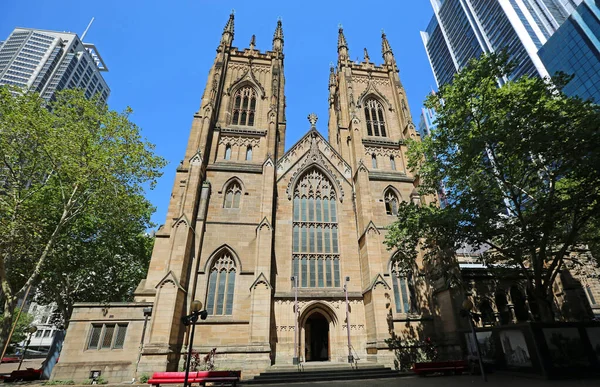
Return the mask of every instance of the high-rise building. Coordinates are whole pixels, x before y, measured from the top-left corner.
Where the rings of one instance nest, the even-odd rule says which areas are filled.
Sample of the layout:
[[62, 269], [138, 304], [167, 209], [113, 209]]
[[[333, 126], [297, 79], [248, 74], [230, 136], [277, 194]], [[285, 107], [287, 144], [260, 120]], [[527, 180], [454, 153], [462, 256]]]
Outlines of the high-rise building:
[[75, 33], [40, 30], [24, 28], [16, 28], [6, 40], [0, 46], [0, 85], [14, 85], [38, 92], [45, 99], [51, 100], [55, 92], [67, 88], [82, 88], [88, 98], [96, 94], [100, 94], [100, 98], [104, 103], [111, 92], [100, 72], [109, 71], [94, 44], [83, 43]]
[[434, 15], [427, 29], [421, 34], [438, 86], [449, 82], [457, 71], [466, 65], [471, 58], [476, 58], [483, 53], [496, 52], [506, 49], [510, 59], [515, 61], [517, 66], [507, 79], [511, 79], [524, 75], [545, 77], [551, 75], [538, 55], [539, 50], [583, 0], [431, 0]]
[[567, 95], [577, 95], [585, 99], [591, 99], [600, 104], [600, 0], [584, 0], [539, 50], [539, 56], [550, 74], [560, 71], [573, 75], [573, 79], [569, 82], [563, 90]]

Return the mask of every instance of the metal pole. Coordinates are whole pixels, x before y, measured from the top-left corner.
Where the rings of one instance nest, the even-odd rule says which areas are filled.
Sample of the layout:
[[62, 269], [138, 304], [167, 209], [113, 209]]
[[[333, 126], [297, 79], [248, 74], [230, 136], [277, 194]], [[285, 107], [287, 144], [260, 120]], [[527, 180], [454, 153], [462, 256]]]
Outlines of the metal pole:
[[188, 385], [189, 372], [191, 360], [193, 342], [195, 330], [195, 325], [198, 319], [198, 314], [197, 312], [193, 312], [191, 318], [192, 325], [190, 339], [188, 347], [188, 355], [186, 363], [186, 367], [185, 374], [184, 383], [183, 387], [187, 387]]
[[294, 353], [293, 364], [295, 365], [299, 364], [298, 349], [298, 293], [298, 280], [297, 276], [293, 276], [292, 278], [294, 282], [295, 294], [294, 315], [295, 313], [295, 323], [294, 346]]
[[487, 377], [485, 373], [480, 347], [477, 337], [475, 327], [473, 321], [471, 312], [469, 310], [468, 314], [468, 318], [472, 333], [477, 353], [478, 360], [482, 377], [484, 382], [487, 382]]
[[3, 359], [5, 355], [11, 340], [15, 329], [20, 317], [22, 311], [24, 307], [30, 291], [31, 289], [31, 284], [27, 289], [22, 301], [21, 307], [18, 312], [15, 320], [6, 342], [2, 351], [2, 353], [0, 357], [0, 364], [2, 363], [2, 359]]
[[142, 335], [140, 343], [138, 357], [136, 365], [135, 373], [134, 374], [135, 378], [137, 378], [137, 374], [139, 366], [141, 359], [143, 347], [145, 336], [149, 315], [145, 313], [145, 316], [143, 328]]
[[21, 357], [19, 365], [17, 369], [18, 370], [20, 370], [25, 356], [26, 352], [28, 349], [33, 333], [30, 333], [28, 339], [26, 343], [25, 348]]
[[348, 295], [347, 284], [349, 280], [349, 277], [346, 277], [346, 284], [345, 282], [344, 287], [346, 302], [346, 316], [347, 330], [348, 352], [348, 362], [353, 364], [352, 348], [351, 344], [350, 331], [349, 308], [349, 304]]

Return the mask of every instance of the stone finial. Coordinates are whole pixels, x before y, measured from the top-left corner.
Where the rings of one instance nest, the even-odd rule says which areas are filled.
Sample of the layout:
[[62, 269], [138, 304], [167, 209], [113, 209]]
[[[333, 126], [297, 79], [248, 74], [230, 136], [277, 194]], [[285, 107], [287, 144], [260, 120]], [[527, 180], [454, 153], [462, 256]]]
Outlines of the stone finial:
[[250, 50], [254, 50], [256, 43], [256, 36], [253, 34], [251, 38], [250, 45], [249, 43], [250, 49]]
[[336, 82], [335, 70], [333, 65], [334, 64], [330, 63], [330, 67], [329, 82], [329, 86], [335, 86]]
[[233, 9], [226, 24], [223, 30], [221, 41], [222, 44], [227, 46], [231, 45], [232, 42], [234, 37], [234, 12]]
[[307, 117], [311, 125], [311, 129], [316, 129], [316, 123], [318, 119], [318, 116], [314, 113], [310, 113]]
[[367, 48], [364, 48], [364, 58], [365, 62], [369, 63], [370, 62], [370, 58], [368, 54]]
[[391, 47], [387, 39], [385, 32], [382, 29], [382, 54], [384, 61], [385, 64], [392, 64], [396, 61], [395, 60]]
[[284, 34], [283, 36], [282, 23], [281, 18], [279, 18], [277, 22], [277, 26], [273, 36], [273, 51], [281, 52], [283, 50]]
[[348, 48], [345, 36], [344, 35], [342, 27], [340, 23], [338, 31], [338, 59], [341, 60], [347, 60], [349, 56], [348, 55]]

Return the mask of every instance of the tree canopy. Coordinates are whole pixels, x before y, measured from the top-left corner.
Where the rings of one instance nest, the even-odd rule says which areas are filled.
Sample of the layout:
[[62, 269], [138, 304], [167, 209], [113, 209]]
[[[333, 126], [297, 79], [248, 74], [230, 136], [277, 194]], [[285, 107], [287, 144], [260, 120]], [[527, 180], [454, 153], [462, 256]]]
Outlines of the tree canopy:
[[450, 262], [452, 255], [447, 252], [466, 244], [478, 248], [489, 248], [484, 258], [490, 264], [502, 262], [521, 271], [538, 306], [541, 320], [552, 320], [551, 286], [564, 263], [572, 258], [569, 253], [574, 247], [584, 242], [590, 226], [598, 219], [600, 212], [600, 160], [597, 150], [600, 139], [600, 107], [592, 102], [566, 96], [560, 89], [570, 80], [568, 76], [560, 73], [552, 79], [522, 77], [516, 80], [508, 80], [513, 66], [504, 54], [491, 54], [472, 61], [455, 76], [452, 83], [441, 87], [439, 93], [430, 95], [426, 101], [426, 107], [435, 109], [437, 126], [427, 138], [409, 143], [409, 168], [419, 176], [421, 193], [435, 195], [443, 183], [447, 204], [443, 209], [435, 205], [419, 207], [409, 204], [401, 206], [398, 220], [390, 229], [387, 239], [388, 247], [401, 250], [401, 259], [409, 260], [419, 242], [429, 249], [425, 259]]
[[117, 223], [122, 226], [129, 221], [137, 225], [149, 225], [150, 204], [143, 197], [144, 188], [154, 186], [166, 161], [155, 155], [153, 145], [141, 137], [140, 128], [130, 121], [131, 108], [120, 113], [111, 110], [96, 98], [86, 99], [81, 90], [68, 90], [56, 93], [56, 99], [48, 103], [35, 93], [27, 93], [0, 86], [0, 295], [5, 307], [0, 341], [5, 341], [17, 300], [29, 287], [38, 284], [43, 271], [57, 265], [65, 257], [64, 252], [95, 240], [111, 226], [97, 227], [100, 221]]

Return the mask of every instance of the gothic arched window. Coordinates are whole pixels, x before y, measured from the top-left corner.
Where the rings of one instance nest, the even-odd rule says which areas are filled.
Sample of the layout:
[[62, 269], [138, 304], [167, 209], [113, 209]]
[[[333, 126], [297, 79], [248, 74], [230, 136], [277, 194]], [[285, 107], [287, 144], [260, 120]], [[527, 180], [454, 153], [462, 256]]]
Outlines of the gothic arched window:
[[367, 127], [367, 135], [372, 136], [386, 137], [386, 133], [384, 111], [383, 105], [376, 99], [372, 98], [366, 101], [364, 110]]
[[386, 214], [389, 215], [397, 216], [398, 214], [398, 207], [399, 201], [397, 196], [393, 190], [392, 189], [388, 189], [385, 193], [384, 199], [385, 201]]
[[208, 288], [206, 302], [206, 309], [209, 315], [232, 315], [233, 306], [235, 283], [235, 278], [236, 270], [235, 263], [229, 251], [224, 251], [218, 258], [213, 261], [213, 264], [209, 272]]
[[376, 154], [373, 153], [371, 156], [372, 162], [372, 168], [375, 169], [377, 168], [377, 158]]
[[252, 159], [252, 146], [249, 145], [246, 150], [246, 161], [251, 161]]
[[479, 305], [478, 309], [481, 314], [481, 318], [482, 324], [485, 328], [485, 326], [495, 325], [496, 321], [496, 320], [493, 309], [489, 300], [483, 300]]
[[238, 182], [234, 181], [228, 185], [225, 191], [225, 198], [223, 208], [239, 208], [240, 204], [241, 197], [242, 191], [240, 186]]
[[318, 169], [313, 169], [302, 177], [295, 187], [293, 203], [293, 226], [292, 275], [298, 278], [298, 287], [340, 287], [340, 272], [338, 238], [338, 224], [336, 204], [336, 193], [330, 180]]
[[225, 152], [224, 159], [226, 160], [230, 160], [231, 158], [231, 145], [227, 144], [225, 148]]
[[237, 90], [234, 96], [234, 102], [232, 114], [232, 125], [238, 125], [253, 126], [254, 122], [256, 106], [256, 98], [257, 100], [256, 92], [252, 86], [246, 86]]
[[412, 274], [409, 272], [401, 268], [399, 262], [396, 261], [391, 263], [391, 278], [394, 295], [396, 313], [410, 313], [414, 311], [413, 302], [414, 304], [414, 287], [412, 283]]
[[396, 165], [394, 156], [390, 156], [390, 165], [392, 170], [396, 170]]

